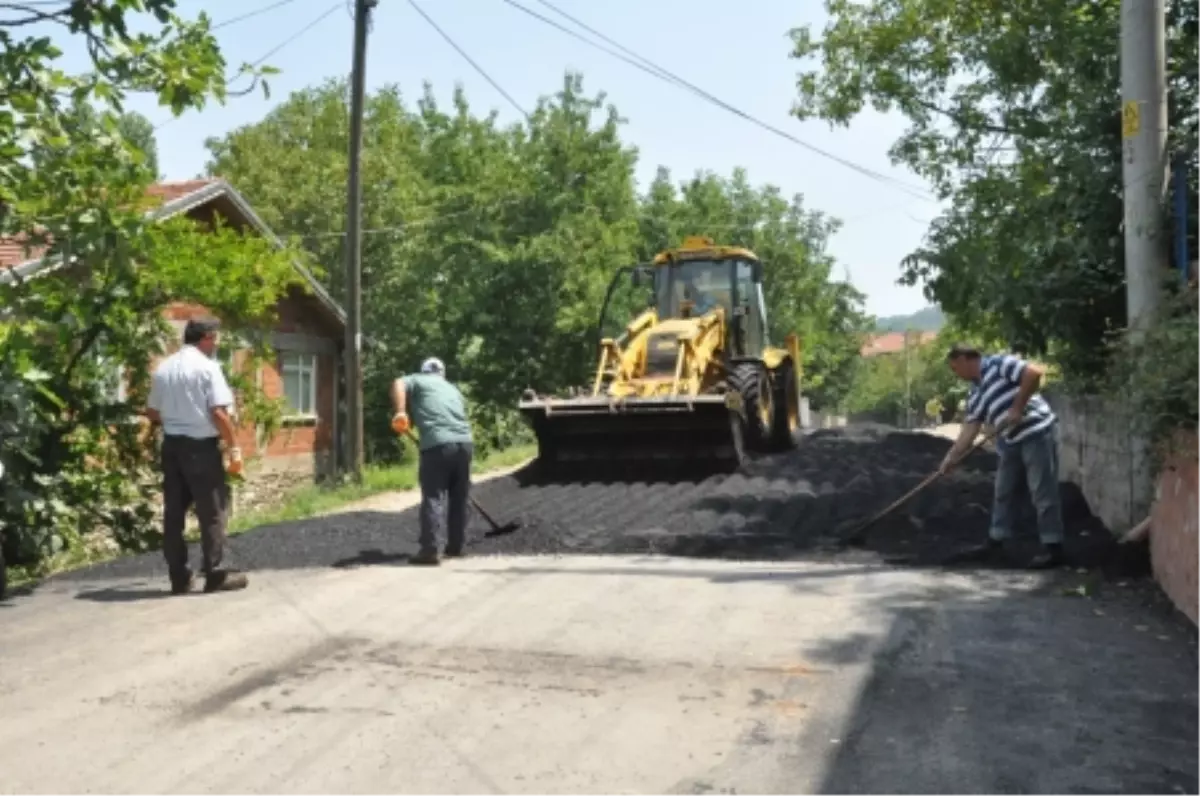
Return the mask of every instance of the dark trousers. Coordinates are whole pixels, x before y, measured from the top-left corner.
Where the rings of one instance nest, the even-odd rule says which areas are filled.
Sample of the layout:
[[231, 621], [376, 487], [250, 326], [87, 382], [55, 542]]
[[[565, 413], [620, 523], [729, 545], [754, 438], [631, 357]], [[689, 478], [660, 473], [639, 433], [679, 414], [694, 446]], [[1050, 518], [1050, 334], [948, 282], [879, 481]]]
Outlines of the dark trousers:
[[163, 441], [161, 452], [164, 498], [163, 532], [164, 536], [164, 553], [172, 578], [182, 577], [187, 573], [188, 551], [184, 536], [187, 512], [191, 506], [195, 508], [201, 532], [202, 570], [207, 573], [219, 570], [224, 558], [226, 542], [226, 524], [229, 494], [222, 457], [217, 438], [199, 439], [182, 436], [166, 435]]
[[419, 459], [419, 481], [422, 492], [419, 545], [423, 552], [436, 551], [439, 530], [445, 517], [447, 521], [447, 550], [460, 551], [464, 545], [473, 448], [472, 443], [448, 443], [422, 450]]

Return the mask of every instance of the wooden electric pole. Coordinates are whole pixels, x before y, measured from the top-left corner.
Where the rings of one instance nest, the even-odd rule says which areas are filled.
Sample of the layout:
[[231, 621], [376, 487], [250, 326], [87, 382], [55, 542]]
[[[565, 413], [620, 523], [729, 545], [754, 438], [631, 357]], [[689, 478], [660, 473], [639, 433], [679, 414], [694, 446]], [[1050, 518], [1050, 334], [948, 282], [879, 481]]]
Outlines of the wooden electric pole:
[[348, 470], [354, 481], [361, 481], [364, 460], [363, 449], [364, 428], [363, 421], [361, 276], [361, 189], [360, 170], [364, 108], [366, 49], [370, 11], [378, 0], [355, 0], [354, 29], [354, 45], [351, 84], [348, 193], [345, 250], [347, 324], [345, 342], [347, 429], [346, 433]]

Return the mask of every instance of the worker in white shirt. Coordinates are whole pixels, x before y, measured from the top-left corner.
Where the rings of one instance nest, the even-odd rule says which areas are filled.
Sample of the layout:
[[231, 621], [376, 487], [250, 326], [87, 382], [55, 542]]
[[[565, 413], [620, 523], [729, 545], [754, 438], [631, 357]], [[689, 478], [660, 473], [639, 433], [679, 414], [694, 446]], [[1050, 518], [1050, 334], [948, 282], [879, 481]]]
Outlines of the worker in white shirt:
[[[188, 563], [188, 550], [184, 535], [187, 509], [194, 507], [201, 531], [202, 566], [206, 592], [245, 589], [248, 580], [244, 574], [224, 567], [227, 513], [230, 497], [225, 473], [241, 473], [242, 459], [230, 414], [235, 399], [218, 362], [214, 359], [220, 322], [208, 319], [187, 322], [181, 348], [160, 363], [153, 375], [146, 413], [152, 423], [163, 427], [161, 454], [164, 507], [163, 524], [164, 548], [173, 594], [189, 593], [195, 580]], [[223, 438], [230, 461], [225, 466], [220, 443]]]

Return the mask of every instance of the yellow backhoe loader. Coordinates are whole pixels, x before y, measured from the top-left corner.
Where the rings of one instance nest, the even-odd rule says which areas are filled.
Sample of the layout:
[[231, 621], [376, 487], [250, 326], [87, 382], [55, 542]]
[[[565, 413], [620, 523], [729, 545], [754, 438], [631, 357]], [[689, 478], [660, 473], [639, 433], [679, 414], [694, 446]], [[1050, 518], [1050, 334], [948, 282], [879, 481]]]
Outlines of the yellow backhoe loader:
[[[680, 247], [657, 254], [652, 263], [621, 268], [614, 276], [600, 312], [599, 359], [591, 389], [573, 397], [544, 397], [527, 390], [518, 406], [537, 436], [541, 465], [586, 461], [612, 462], [660, 459], [705, 460], [733, 469], [750, 454], [786, 449], [794, 445], [800, 417], [800, 353], [798, 336], [789, 333], [782, 348], [770, 346], [763, 288], [763, 263], [747, 249], [715, 245], [709, 238], [690, 237]], [[634, 287], [634, 301], [620, 300], [619, 289], [626, 284]]]

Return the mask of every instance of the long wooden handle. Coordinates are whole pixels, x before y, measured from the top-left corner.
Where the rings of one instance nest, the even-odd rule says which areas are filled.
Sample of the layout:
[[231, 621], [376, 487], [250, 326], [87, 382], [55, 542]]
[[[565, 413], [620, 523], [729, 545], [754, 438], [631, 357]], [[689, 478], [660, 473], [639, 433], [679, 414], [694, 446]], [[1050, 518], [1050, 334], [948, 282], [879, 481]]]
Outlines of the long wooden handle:
[[[851, 535], [860, 534], [867, 529], [902, 506], [933, 483], [946, 474], [940, 468], [936, 470], [910, 491], [870, 518], [855, 528]], [[953, 461], [946, 472], [956, 466], [995, 437], [994, 431], [979, 439], [966, 451]]]

